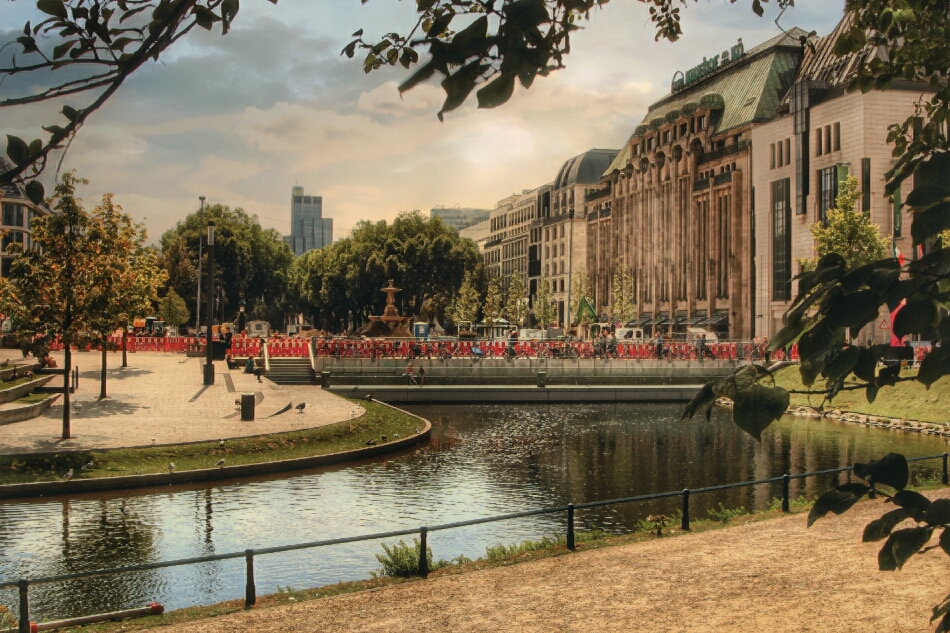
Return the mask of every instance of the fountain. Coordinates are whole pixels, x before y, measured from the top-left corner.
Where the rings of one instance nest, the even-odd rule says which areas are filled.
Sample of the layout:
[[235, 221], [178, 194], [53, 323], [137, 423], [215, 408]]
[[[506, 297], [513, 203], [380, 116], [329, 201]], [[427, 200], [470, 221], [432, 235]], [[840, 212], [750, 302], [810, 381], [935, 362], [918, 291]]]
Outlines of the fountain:
[[389, 279], [388, 286], [381, 289], [387, 295], [387, 303], [381, 316], [369, 316], [370, 321], [359, 330], [358, 334], [372, 338], [411, 338], [410, 325], [413, 318], [400, 316], [395, 304], [395, 294], [402, 289], [394, 287], [393, 279]]

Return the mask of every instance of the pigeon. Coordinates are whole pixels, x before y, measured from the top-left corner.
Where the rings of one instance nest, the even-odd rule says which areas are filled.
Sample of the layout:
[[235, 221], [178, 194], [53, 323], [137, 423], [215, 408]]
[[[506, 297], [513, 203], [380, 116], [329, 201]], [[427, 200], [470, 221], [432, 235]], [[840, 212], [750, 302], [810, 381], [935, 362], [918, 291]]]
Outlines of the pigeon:
[[168, 466], [168, 470], [169, 474], [174, 473], [175, 469], [175, 465], [174, 462], [170, 462]]
[[374, 398], [373, 394], [372, 393], [368, 393], [364, 395], [364, 399], [368, 401], [372, 401]]
[[91, 470], [94, 466], [95, 465], [94, 460], [90, 460], [89, 462], [82, 466], [82, 470]]
[[376, 440], [375, 439], [371, 439], [366, 442], [367, 447], [368, 446], [373, 446], [377, 444]]
[[10, 363], [11, 359], [7, 358], [2, 364], [2, 366], [8, 366]]
[[223, 468], [224, 462], [225, 464], [225, 459], [220, 459], [216, 464], [219, 468]]
[[221, 439], [219, 443], [219, 447], [223, 448], [225, 445], [225, 439]]
[[156, 441], [156, 438], [151, 438], [151, 444], [154, 445]]
[[299, 413], [303, 413], [304, 410], [306, 406], [306, 402], [301, 402], [301, 403], [295, 406], [295, 408]]
[[63, 476], [64, 481], [68, 481], [72, 478], [74, 474], [74, 470], [72, 468], [65, 474], [64, 478]]
[[351, 391], [356, 392], [358, 389], [358, 385], [353, 387], [352, 387]]

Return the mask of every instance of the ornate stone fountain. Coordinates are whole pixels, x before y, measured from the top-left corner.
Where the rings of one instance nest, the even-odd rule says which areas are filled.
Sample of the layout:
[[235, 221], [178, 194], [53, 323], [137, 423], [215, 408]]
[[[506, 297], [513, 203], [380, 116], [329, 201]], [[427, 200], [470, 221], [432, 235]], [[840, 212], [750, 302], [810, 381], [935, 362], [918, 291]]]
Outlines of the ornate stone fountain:
[[381, 316], [369, 316], [370, 322], [363, 326], [357, 333], [368, 337], [407, 338], [413, 337], [410, 330], [412, 317], [404, 317], [400, 315], [395, 303], [395, 294], [402, 289], [394, 287], [393, 279], [389, 279], [388, 286], [381, 289], [387, 295], [387, 303]]

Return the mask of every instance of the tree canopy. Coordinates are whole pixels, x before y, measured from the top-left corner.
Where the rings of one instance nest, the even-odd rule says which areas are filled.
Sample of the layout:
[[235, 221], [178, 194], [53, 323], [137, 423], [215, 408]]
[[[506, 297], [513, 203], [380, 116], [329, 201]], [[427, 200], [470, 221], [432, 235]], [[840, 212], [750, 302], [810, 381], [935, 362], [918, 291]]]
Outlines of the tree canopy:
[[392, 223], [360, 221], [350, 235], [320, 250], [312, 251], [297, 259], [293, 271], [293, 292], [299, 301], [297, 309], [313, 317], [313, 323], [331, 331], [341, 331], [364, 324], [369, 316], [382, 314], [386, 296], [380, 291], [391, 278], [402, 291], [395, 297], [401, 313], [407, 316], [422, 314], [424, 306], [436, 320], [444, 318], [467, 273], [474, 273], [478, 259], [477, 249], [471, 240], [460, 238], [457, 231], [448, 227], [438, 218], [425, 219], [417, 212], [400, 214]]
[[[869, 213], [855, 212], [855, 205], [861, 194], [857, 179], [849, 176], [845, 181], [836, 199], [835, 207], [828, 211], [826, 223], [818, 222], [812, 225], [811, 229], [818, 258], [835, 252], [843, 256], [848, 270], [887, 257], [889, 249], [888, 241], [880, 234], [880, 228], [871, 221]], [[814, 269], [817, 263], [817, 258], [802, 267], [808, 270]]]

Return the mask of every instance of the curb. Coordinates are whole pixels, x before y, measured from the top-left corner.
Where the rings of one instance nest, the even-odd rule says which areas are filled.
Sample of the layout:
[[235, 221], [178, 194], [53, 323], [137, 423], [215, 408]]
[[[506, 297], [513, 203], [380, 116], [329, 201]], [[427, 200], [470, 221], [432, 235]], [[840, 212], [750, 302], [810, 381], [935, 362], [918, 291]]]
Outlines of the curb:
[[206, 482], [306, 469], [368, 458], [398, 451], [429, 440], [432, 426], [427, 419], [385, 403], [378, 403], [424, 422], [423, 429], [418, 434], [380, 445], [324, 455], [217, 468], [165, 473], [73, 480], [0, 485], [0, 499], [81, 494], [91, 492]]
[[0, 425], [18, 422], [28, 420], [38, 416], [48, 409], [60, 395], [52, 394], [48, 398], [34, 404], [0, 411]]

